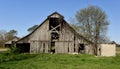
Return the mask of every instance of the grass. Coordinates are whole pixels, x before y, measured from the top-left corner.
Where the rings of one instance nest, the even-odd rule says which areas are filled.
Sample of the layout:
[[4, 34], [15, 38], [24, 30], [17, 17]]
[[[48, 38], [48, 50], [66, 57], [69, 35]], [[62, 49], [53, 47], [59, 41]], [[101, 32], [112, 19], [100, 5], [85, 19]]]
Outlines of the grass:
[[116, 53], [119, 54], [120, 52], [120, 47], [116, 47]]
[[64, 54], [0, 54], [0, 69], [120, 69], [120, 65], [119, 67], [120, 61], [120, 54], [116, 54], [118, 55], [115, 57], [96, 57], [92, 55], [78, 54], [80, 55]]
[[117, 56], [113, 57], [95, 57], [94, 55], [78, 54], [80, 55], [64, 54], [18, 54], [8, 53], [4, 52], [0, 54], [0, 69], [120, 69], [119, 63], [120, 65], [120, 47], [118, 47], [116, 48]]

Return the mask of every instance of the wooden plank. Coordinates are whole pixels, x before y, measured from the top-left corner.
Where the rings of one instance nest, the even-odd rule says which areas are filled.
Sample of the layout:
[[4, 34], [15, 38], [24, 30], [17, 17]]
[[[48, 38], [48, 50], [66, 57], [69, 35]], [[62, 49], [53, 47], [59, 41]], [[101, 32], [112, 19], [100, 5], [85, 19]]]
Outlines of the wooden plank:
[[59, 42], [55, 42], [55, 53], [58, 53], [59, 47], [58, 49], [59, 45]]
[[50, 40], [31, 40], [31, 42], [50, 42]]
[[65, 42], [65, 53], [68, 53], [68, 42]]

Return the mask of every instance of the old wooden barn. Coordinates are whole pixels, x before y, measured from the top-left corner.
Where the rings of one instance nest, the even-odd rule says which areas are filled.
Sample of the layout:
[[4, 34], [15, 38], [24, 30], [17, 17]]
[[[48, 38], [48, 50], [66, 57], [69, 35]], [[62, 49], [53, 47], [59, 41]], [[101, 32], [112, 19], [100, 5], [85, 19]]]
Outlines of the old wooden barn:
[[17, 40], [16, 47], [21, 48], [22, 48], [22, 52], [39, 53], [52, 53], [50, 52], [57, 53], [92, 53], [92, 48], [90, 44], [92, 43], [79, 34], [71, 27], [70, 26], [64, 19], [64, 17], [60, 14], [56, 12], [52, 13], [54, 14], [49, 15], [45, 21], [44, 21], [31, 33], [24, 37], [18, 41]]

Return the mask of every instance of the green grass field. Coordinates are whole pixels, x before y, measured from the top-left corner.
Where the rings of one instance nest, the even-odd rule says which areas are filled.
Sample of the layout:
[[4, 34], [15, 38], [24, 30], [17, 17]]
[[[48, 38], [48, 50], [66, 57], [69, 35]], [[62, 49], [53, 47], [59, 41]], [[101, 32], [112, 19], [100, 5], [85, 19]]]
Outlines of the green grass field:
[[64, 54], [17, 54], [19, 55], [11, 54], [0, 54], [0, 69], [120, 69], [120, 54], [116, 54], [118, 55], [115, 57], [96, 57], [92, 55], [82, 55], [78, 54], [80, 55]]
[[113, 57], [95, 57], [94, 55], [78, 54], [80, 55], [64, 54], [18, 54], [4, 53], [0, 53], [0, 69], [120, 69], [120, 47], [118, 47], [116, 48], [117, 56]]
[[119, 54], [120, 54], [120, 47], [116, 47], [116, 53]]

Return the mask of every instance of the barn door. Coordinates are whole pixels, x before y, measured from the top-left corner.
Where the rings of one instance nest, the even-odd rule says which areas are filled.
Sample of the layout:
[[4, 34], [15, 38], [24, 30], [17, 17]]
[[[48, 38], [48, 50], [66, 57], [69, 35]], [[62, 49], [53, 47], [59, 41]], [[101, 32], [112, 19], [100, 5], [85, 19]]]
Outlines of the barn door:
[[28, 52], [26, 53], [30, 52], [30, 43], [20, 43], [16, 44], [16, 47], [19, 48], [21, 53], [25, 53]]

